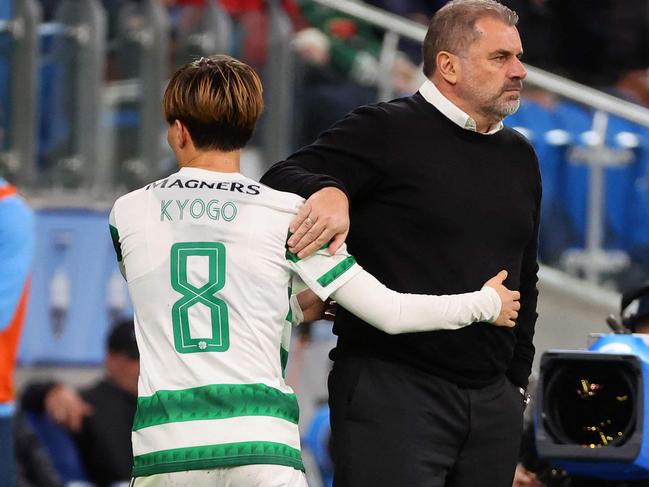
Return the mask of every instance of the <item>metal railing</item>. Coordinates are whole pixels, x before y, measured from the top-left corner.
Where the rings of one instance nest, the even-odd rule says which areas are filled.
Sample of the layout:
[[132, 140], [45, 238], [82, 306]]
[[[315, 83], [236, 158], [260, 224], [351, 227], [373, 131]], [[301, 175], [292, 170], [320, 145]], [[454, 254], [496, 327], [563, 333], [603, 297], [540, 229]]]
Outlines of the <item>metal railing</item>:
[[263, 151], [265, 159], [271, 163], [285, 158], [290, 153], [291, 125], [293, 106], [294, 67], [295, 63], [291, 42], [293, 35], [293, 29], [290, 21], [277, 0], [268, 0], [268, 50], [266, 66], [264, 72], [265, 92], [271, 96], [266, 95], [267, 107], [263, 122]]
[[[132, 119], [104, 128], [104, 132], [112, 132], [115, 145], [120, 147], [120, 151], [112, 151], [106, 147], [106, 154], [102, 159], [102, 188], [104, 192], [124, 182], [124, 189], [133, 189], [161, 176], [161, 160], [163, 156], [164, 124], [161, 113], [162, 92], [168, 76], [168, 68], [170, 33], [170, 22], [166, 10], [158, 0], [146, 0], [138, 3], [126, 3], [119, 12], [119, 38], [113, 42], [115, 59], [118, 67], [116, 71], [120, 79], [116, 86], [129, 86], [138, 88], [130, 97], [125, 96], [120, 99], [113, 99], [114, 103], [108, 104], [106, 85], [102, 89], [104, 111], [112, 114], [114, 120]], [[115, 134], [115, 125], [120, 127]]]
[[180, 29], [177, 35], [177, 50], [175, 60], [175, 65], [180, 66], [198, 57], [211, 55], [215, 53], [229, 54], [232, 50], [233, 38], [233, 23], [227, 12], [218, 4], [217, 0], [209, 0], [202, 10], [200, 7], [188, 7], [192, 16], [198, 16], [197, 23], [199, 27], [189, 31]]
[[55, 114], [40, 114], [55, 131], [57, 127], [64, 132], [50, 152], [44, 156], [45, 173], [50, 187], [56, 191], [63, 192], [73, 188], [91, 194], [97, 191], [97, 186], [102, 182], [97, 180], [98, 150], [100, 143], [100, 100], [105, 54], [106, 16], [98, 0], [63, 0], [56, 10], [53, 24], [49, 26], [54, 45], [51, 60], [54, 73], [50, 82], [62, 88], [59, 92], [53, 93], [52, 97], [59, 108]]
[[[592, 132], [596, 135], [586, 156], [586, 162], [589, 167], [589, 187], [586, 244], [586, 249], [574, 249], [567, 254], [570, 267], [583, 273], [589, 282], [597, 282], [601, 273], [605, 271], [618, 270], [628, 264], [628, 259], [625, 253], [618, 251], [605, 251], [603, 247], [605, 192], [605, 169], [611, 165], [619, 165], [619, 163], [607, 160], [604, 153], [606, 132], [610, 115], [617, 116], [643, 126], [649, 127], [649, 109], [640, 106], [534, 67], [525, 64], [527, 72], [526, 82], [537, 87], [590, 107], [594, 110]], [[313, 0], [319, 4], [334, 9], [385, 30], [381, 59], [389, 60], [381, 63], [380, 80], [390, 80], [391, 59], [395, 58], [399, 38], [402, 37], [423, 43], [427, 30], [425, 26], [362, 3], [351, 0]], [[384, 82], [379, 88], [380, 101], [392, 98], [394, 93]]]
[[35, 157], [36, 123], [36, 104], [37, 92], [36, 81], [37, 57], [36, 53], [38, 48], [37, 29], [40, 19], [40, 7], [36, 0], [16, 0], [13, 5], [14, 9], [11, 20], [4, 21], [0, 26], [0, 31], [9, 35], [11, 48], [8, 61], [9, 65], [9, 88], [8, 127], [6, 150], [0, 154], [0, 163], [11, 179], [21, 186], [29, 186], [35, 181], [36, 173], [34, 163]]
[[[649, 128], [649, 109], [642, 107], [592, 88], [531, 66], [525, 65], [527, 72], [526, 82], [598, 110], [624, 118]], [[355, 17], [386, 30], [386, 35], [397, 36], [420, 42], [424, 40], [427, 28], [420, 24], [400, 17], [368, 5], [351, 0], [312, 0], [315, 2]], [[393, 46], [392, 41], [388, 46]]]
[[[0, 24], [0, 35], [13, 36], [6, 62], [14, 91], [8, 96], [14, 114], [5, 117], [10, 149], [0, 154], [0, 173], [17, 183], [35, 200], [59, 206], [92, 206], [110, 201], [116, 193], [141, 185], [169, 170], [169, 155], [165, 150], [161, 109], [162, 91], [169, 75], [170, 25], [168, 13], [158, 0], [126, 2], [119, 12], [116, 35], [107, 43], [107, 15], [99, 0], [61, 0], [52, 21], [42, 25], [37, 14], [26, 10], [38, 0], [15, 0], [12, 16]], [[257, 145], [266, 161], [279, 160], [290, 151], [293, 110], [293, 78], [292, 25], [277, 0], [267, 0], [267, 62], [262, 67], [268, 102]], [[182, 7], [182, 21], [177, 24], [180, 40], [175, 44], [176, 64], [198, 57], [219, 53], [231, 54], [236, 42], [245, 46], [247, 36], [260, 36], [255, 23], [234, 26], [234, 21], [216, 0], [209, 0], [204, 7]], [[36, 127], [40, 124], [42, 135], [36, 140]]]

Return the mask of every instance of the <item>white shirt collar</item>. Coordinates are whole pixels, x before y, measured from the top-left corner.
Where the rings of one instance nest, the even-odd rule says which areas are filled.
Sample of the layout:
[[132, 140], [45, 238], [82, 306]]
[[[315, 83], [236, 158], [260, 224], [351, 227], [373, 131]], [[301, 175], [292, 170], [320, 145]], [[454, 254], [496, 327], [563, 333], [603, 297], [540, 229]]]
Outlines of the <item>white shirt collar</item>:
[[[467, 130], [473, 131], [477, 131], [477, 125], [474, 119], [454, 104], [440, 92], [438, 88], [428, 78], [420, 87], [419, 91], [424, 98], [445, 116], [459, 126]], [[502, 121], [491, 127], [484, 135], [490, 135], [500, 131], [503, 127]]]

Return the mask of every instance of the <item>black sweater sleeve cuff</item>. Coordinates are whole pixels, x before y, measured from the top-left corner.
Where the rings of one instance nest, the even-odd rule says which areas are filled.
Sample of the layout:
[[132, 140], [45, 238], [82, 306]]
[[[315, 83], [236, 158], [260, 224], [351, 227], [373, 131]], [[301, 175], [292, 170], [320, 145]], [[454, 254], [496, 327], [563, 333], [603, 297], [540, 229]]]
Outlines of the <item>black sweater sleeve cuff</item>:
[[260, 182], [276, 190], [290, 192], [297, 194], [304, 198], [308, 198], [316, 192], [327, 187], [336, 187], [345, 193], [349, 199], [349, 194], [344, 184], [338, 179], [327, 174], [315, 173], [305, 170], [289, 160], [277, 163], [266, 172], [262, 177]]
[[349, 195], [345, 187], [341, 182], [334, 178], [326, 175], [316, 175], [313, 181], [306, 185], [303, 190], [299, 193], [304, 199], [308, 198], [315, 193], [320, 190], [329, 187], [334, 187], [340, 189], [349, 199]]

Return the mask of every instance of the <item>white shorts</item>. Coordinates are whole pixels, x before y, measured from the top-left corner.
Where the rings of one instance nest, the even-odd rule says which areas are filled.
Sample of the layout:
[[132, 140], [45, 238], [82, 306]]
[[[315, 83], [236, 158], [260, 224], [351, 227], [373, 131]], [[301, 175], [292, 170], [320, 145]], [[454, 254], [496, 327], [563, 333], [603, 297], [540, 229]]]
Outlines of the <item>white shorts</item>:
[[278, 465], [247, 465], [237, 467], [177, 472], [138, 477], [131, 482], [132, 487], [181, 487], [185, 486], [198, 487], [308, 487], [305, 474], [301, 471], [290, 467]]

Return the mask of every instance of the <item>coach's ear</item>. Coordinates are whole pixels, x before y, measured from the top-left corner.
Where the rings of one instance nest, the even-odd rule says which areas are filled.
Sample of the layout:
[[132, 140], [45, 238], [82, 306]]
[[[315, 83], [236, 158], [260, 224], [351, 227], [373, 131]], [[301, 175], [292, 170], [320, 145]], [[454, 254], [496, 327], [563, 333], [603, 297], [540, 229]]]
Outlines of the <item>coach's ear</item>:
[[436, 63], [437, 72], [443, 77], [445, 81], [454, 86], [458, 81], [458, 70], [460, 66], [459, 57], [447, 51], [441, 51], [437, 54]]

